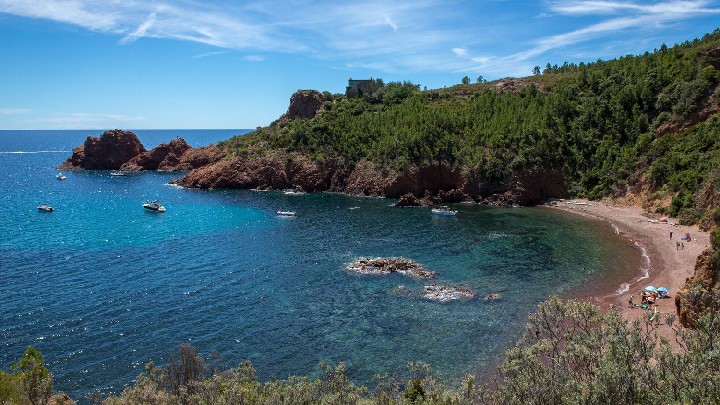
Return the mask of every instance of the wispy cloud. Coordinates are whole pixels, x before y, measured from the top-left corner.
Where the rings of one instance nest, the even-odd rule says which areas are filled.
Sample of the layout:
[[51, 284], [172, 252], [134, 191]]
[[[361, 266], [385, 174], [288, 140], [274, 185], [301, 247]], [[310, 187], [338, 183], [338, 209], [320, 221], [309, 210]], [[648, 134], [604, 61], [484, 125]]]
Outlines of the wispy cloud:
[[258, 55], [247, 55], [243, 57], [243, 60], [253, 62], [260, 62], [265, 60], [265, 57]]
[[[526, 50], [494, 58], [479, 57], [469, 57], [480, 64], [458, 71], [478, 71], [483, 70], [496, 72], [509, 66], [521, 66], [525, 75], [529, 66], [527, 62], [553, 50], [570, 47], [603, 38], [609, 38], [624, 34], [634, 34], [636, 43], [643, 37], [637, 34], [642, 31], [645, 36], [661, 30], [670, 24], [691, 19], [701, 15], [720, 15], [720, 8], [711, 7], [709, 1], [682, 1], [670, 0], [649, 4], [633, 2], [609, 1], [569, 1], [550, 2], [549, 11], [556, 16], [608, 16], [607, 19], [563, 33], [544, 37], [537, 40]], [[543, 17], [553, 17], [546, 13]], [[631, 44], [627, 41], [623, 41], [627, 45]]]
[[26, 114], [32, 112], [32, 110], [31, 109], [21, 108], [14, 108], [2, 107], [4, 108], [0, 108], [0, 115], [19, 115]]
[[146, 35], [149, 29], [155, 24], [156, 20], [157, 12], [152, 12], [148, 17], [136, 30], [124, 37], [119, 41], [122, 43], [126, 43], [134, 41]]
[[[411, 2], [389, 2], [385, 0], [320, 2], [308, 0], [266, 0], [202, 2], [187, 0], [127, 1], [121, 0], [0, 0], [0, 12], [31, 18], [51, 20], [117, 36], [119, 43], [129, 45], [143, 38], [169, 39], [195, 42], [222, 49], [237, 50], [248, 54], [243, 60], [258, 61], [265, 59], [257, 53], [291, 53], [328, 61], [336, 67], [363, 68], [387, 72], [484, 70], [483, 75], [526, 64], [554, 50], [570, 47], [621, 33], [633, 37], [656, 33], [671, 24], [720, 13], [715, 0], [606, 1], [576, 0], [533, 2], [525, 13], [513, 10], [512, 15], [525, 15], [509, 23], [490, 14], [476, 15], [465, 11], [478, 7], [476, 2], [463, 0], [419, 0]], [[497, 28], [515, 31], [529, 22], [535, 24], [536, 30], [503, 49], [488, 39], [498, 36]], [[536, 32], [552, 33], [538, 39], [529, 40]], [[192, 57], [196, 59], [221, 54], [207, 52]], [[493, 7], [482, 7], [483, 14]], [[447, 49], [456, 57], [448, 58]]]
[[456, 47], [454, 48], [451, 49], [451, 50], [456, 56], [460, 56], [463, 57], [468, 55], [468, 50], [464, 48]]
[[223, 55], [229, 53], [229, 51], [214, 51], [212, 52], [208, 52], [192, 56], [192, 59], [198, 59], [215, 56]]
[[43, 128], [66, 129], [92, 129], [115, 128], [127, 127], [129, 125], [145, 122], [146, 118], [142, 116], [138, 116], [118, 114], [102, 114], [78, 112], [79, 113], [56, 113], [49, 116], [40, 117], [22, 120], [17, 122], [21, 128]]

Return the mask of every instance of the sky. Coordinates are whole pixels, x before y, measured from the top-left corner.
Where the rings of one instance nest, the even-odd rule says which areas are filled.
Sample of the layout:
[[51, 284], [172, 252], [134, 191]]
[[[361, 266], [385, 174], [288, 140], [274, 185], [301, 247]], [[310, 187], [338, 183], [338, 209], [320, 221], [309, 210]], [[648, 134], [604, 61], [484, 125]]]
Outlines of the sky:
[[304, 88], [343, 94], [348, 79], [382, 78], [386, 82], [409, 81], [429, 89], [458, 85], [465, 75], [475, 82], [480, 75], [487, 80], [530, 75], [534, 66], [603, 60], [649, 51], [699, 37], [720, 27], [720, 0], [597, 1], [583, 0], [533, 1], [477, 0], [350, 1], [270, 0], [247, 1], [227, 0], [0, 0], [0, 129], [235, 129], [267, 126], [287, 110], [291, 93]]

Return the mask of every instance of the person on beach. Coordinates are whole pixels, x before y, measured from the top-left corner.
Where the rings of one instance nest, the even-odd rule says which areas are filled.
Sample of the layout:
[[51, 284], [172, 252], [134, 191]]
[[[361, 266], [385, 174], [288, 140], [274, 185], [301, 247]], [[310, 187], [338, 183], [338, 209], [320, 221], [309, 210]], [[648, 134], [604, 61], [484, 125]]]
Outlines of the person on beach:
[[629, 302], [629, 307], [632, 308], [634, 307], [633, 296], [631, 295], [628, 302]]
[[676, 241], [676, 250], [679, 250], [680, 244], [680, 242], [678, 241]]
[[684, 250], [684, 243], [681, 243], [681, 250]]
[[669, 235], [671, 240], [672, 240], [673, 232], [671, 231], [670, 230]]

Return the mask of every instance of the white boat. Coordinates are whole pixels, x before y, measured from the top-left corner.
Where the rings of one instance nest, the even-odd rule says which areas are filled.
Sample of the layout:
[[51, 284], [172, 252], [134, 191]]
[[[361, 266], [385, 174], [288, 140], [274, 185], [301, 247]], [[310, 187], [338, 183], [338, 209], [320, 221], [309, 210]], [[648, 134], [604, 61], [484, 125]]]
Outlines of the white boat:
[[66, 180], [67, 178], [66, 176], [61, 173], [59, 173], [56, 175], [56, 179], [61, 180]]
[[434, 215], [453, 216], [457, 214], [457, 211], [453, 210], [451, 210], [446, 206], [442, 206], [440, 207], [431, 209], [431, 213]]
[[38, 206], [37, 205], [37, 209], [42, 212], [53, 212], [55, 208], [47, 204], [42, 204]]
[[114, 176], [126, 176], [126, 173], [121, 171], [113, 171], [109, 173], [111, 174], [109, 175]]
[[277, 211], [277, 215], [280, 216], [295, 216], [296, 214], [296, 212], [292, 211]]
[[155, 201], [148, 202], [143, 204], [143, 208], [150, 211], [157, 212], [165, 212], [166, 208], [160, 204], [157, 200], [153, 200]]

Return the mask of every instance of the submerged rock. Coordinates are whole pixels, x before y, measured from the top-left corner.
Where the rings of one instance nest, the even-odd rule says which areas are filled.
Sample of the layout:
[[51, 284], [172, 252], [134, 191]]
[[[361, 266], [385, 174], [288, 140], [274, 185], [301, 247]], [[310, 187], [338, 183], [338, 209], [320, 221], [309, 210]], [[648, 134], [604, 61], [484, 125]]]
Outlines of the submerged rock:
[[463, 299], [471, 299], [475, 297], [475, 294], [470, 290], [465, 288], [454, 286], [430, 285], [426, 285], [420, 298], [436, 301], [445, 302]]
[[483, 297], [482, 300], [486, 302], [495, 301], [502, 299], [502, 297], [500, 294], [496, 293], [492, 293]]
[[434, 278], [437, 273], [425, 269], [422, 265], [411, 260], [400, 258], [378, 258], [372, 259], [362, 258], [348, 265], [348, 269], [355, 271], [362, 274], [384, 274], [397, 273], [414, 277], [429, 279]]

